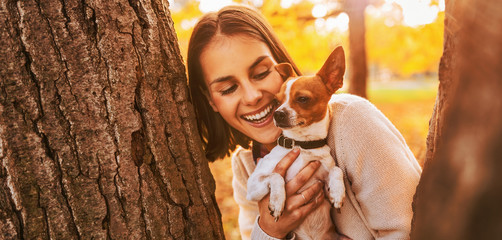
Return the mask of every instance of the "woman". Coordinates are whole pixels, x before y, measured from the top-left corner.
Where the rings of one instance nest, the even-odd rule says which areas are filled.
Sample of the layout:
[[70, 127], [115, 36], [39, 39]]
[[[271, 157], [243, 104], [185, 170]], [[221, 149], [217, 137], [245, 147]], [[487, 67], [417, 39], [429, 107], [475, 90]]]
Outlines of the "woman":
[[[228, 155], [239, 146], [232, 159], [234, 197], [239, 206], [239, 223], [242, 239], [281, 239], [294, 237], [289, 233], [322, 201], [314, 201], [324, 196], [322, 183], [313, 185], [300, 194], [296, 193], [320, 165], [316, 162], [309, 164], [292, 180], [286, 184], [287, 197], [285, 211], [276, 223], [268, 211], [268, 197], [256, 203], [245, 200], [247, 180], [261, 157], [274, 147], [281, 130], [274, 125], [272, 119], [274, 96], [282, 86], [282, 79], [273, 67], [278, 63], [289, 62], [296, 72], [301, 74], [285, 49], [262, 16], [252, 9], [242, 6], [228, 6], [217, 12], [204, 15], [195, 27], [189, 43], [187, 63], [191, 95], [207, 157], [211, 161]], [[348, 196], [340, 213], [332, 210], [332, 218], [339, 233], [354, 239], [398, 239], [409, 238], [412, 213], [411, 201], [422, 170], [400, 134], [384, 115], [366, 100], [352, 95], [340, 94], [332, 98], [333, 119], [328, 140], [333, 156], [346, 176], [345, 183]], [[293, 150], [281, 160], [275, 171], [283, 175], [298, 155], [298, 151]]]

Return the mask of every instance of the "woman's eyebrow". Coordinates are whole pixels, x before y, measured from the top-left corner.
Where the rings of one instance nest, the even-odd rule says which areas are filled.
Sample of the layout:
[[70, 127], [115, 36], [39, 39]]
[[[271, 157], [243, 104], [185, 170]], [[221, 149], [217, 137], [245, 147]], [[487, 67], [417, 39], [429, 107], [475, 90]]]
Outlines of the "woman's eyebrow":
[[[234, 77], [230, 76], [225, 76], [217, 78], [216, 79], [209, 83], [209, 87], [210, 86], [215, 83], [218, 83], [227, 81], [232, 79]], [[269, 58], [269, 56], [264, 55], [259, 57], [250, 65], [249, 69], [252, 69], [262, 62], [265, 59]]]
[[232, 79], [234, 77], [230, 76], [224, 76], [222, 77], [216, 78], [215, 80], [209, 83], [209, 87], [210, 86], [213, 84], [227, 81]]
[[270, 57], [265, 55], [263, 56], [261, 56], [256, 59], [250, 66], [249, 69], [251, 69], [255, 67], [265, 59]]

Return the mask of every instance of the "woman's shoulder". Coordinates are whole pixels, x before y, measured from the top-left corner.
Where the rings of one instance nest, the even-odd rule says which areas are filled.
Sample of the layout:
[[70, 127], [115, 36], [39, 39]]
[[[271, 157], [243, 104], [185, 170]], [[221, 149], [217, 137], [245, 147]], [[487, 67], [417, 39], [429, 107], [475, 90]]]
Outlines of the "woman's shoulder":
[[250, 149], [247, 149], [240, 146], [238, 146], [236, 150], [232, 153], [232, 158], [246, 158], [250, 153], [252, 156], [252, 153]]
[[331, 96], [330, 103], [338, 103], [342, 104], [345, 103], [349, 103], [359, 101], [367, 101], [366, 99], [359, 96], [348, 93], [336, 93]]
[[233, 152], [232, 157], [232, 168], [234, 172], [234, 174], [237, 173], [243, 174], [249, 176], [254, 170], [256, 166], [253, 159], [252, 152], [250, 149], [246, 149], [240, 146]]
[[340, 93], [338, 94], [333, 94], [330, 99], [329, 103], [332, 107], [336, 107], [341, 108], [349, 106], [353, 104], [371, 104], [368, 100], [359, 96], [347, 93]]
[[330, 107], [333, 111], [333, 116], [347, 115], [345, 114], [350, 113], [351, 115], [361, 113], [367, 114], [374, 111], [380, 112], [371, 102], [364, 98], [354, 95], [346, 93], [342, 93], [338, 94], [333, 94], [329, 102]]
[[231, 156], [232, 161], [232, 165], [237, 164], [242, 164], [243, 162], [247, 162], [251, 159], [252, 161], [252, 152], [250, 149], [246, 149], [240, 146], [238, 146], [236, 150], [232, 153], [232, 158]]
[[[396, 135], [400, 135], [388, 118], [374, 105], [366, 99], [352, 94], [334, 94], [330, 101], [330, 106], [332, 110], [331, 129], [331, 135], [335, 135], [347, 137], [346, 135], [362, 137], [366, 136], [370, 133], [387, 133], [391, 132]], [[359, 133], [355, 135], [354, 133]]]

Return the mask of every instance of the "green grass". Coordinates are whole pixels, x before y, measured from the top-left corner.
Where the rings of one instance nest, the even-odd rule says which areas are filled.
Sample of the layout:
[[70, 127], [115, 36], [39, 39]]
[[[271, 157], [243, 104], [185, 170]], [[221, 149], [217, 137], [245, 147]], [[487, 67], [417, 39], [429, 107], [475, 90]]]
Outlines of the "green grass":
[[369, 90], [368, 97], [372, 102], [377, 103], [388, 103], [397, 104], [409, 102], [417, 102], [424, 101], [428, 102], [431, 100], [435, 99], [437, 92], [437, 88], [432, 88], [420, 89], [391, 89], [385, 88]]
[[437, 92], [437, 87], [434, 83], [418, 88], [409, 88], [405, 89], [391, 88], [376, 88], [368, 90], [368, 97], [371, 102], [377, 106], [397, 128], [404, 137], [408, 145], [421, 165], [422, 165], [425, 157], [426, 141], [429, 125], [429, 120], [432, 114], [433, 109]]

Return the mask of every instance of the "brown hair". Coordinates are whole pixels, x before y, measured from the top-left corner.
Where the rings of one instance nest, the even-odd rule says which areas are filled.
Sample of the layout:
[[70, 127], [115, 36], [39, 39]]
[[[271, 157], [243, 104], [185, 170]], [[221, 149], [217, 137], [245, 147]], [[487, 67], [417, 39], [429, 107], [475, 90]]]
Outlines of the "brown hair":
[[274, 58], [278, 63], [287, 62], [291, 64], [299, 76], [300, 72], [277, 37], [273, 32], [271, 27], [260, 13], [248, 7], [241, 5], [223, 7], [220, 11], [209, 13], [203, 16], [196, 25], [193, 31], [188, 45], [187, 64], [189, 85], [192, 102], [194, 105], [198, 126], [206, 154], [207, 160], [212, 161], [227, 156], [239, 145], [248, 149], [251, 139], [232, 127], [223, 119], [219, 113], [213, 111], [206, 96], [210, 96], [203, 77], [202, 68], [200, 62], [200, 55], [211, 41], [214, 36], [218, 34], [229, 36], [243, 34], [258, 40], [266, 44], [269, 48]]

